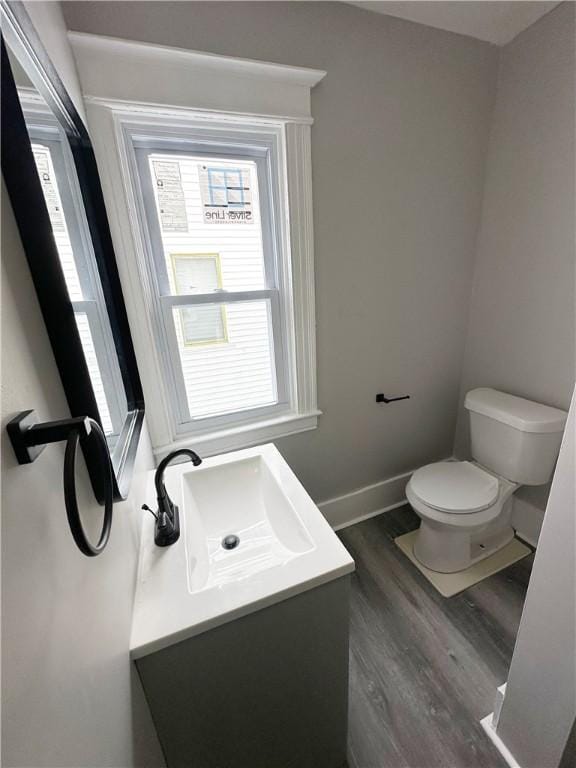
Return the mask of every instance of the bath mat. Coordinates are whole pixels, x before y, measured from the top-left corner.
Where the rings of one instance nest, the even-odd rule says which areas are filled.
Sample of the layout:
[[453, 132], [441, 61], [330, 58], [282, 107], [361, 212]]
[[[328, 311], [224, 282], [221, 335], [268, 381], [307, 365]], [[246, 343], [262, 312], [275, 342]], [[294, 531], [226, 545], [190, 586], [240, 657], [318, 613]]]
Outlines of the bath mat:
[[515, 538], [501, 549], [465, 570], [456, 573], [446, 574], [436, 572], [429, 569], [418, 562], [413, 553], [413, 543], [416, 536], [417, 529], [394, 539], [395, 543], [400, 549], [437, 590], [445, 597], [451, 597], [531, 554], [531, 549]]

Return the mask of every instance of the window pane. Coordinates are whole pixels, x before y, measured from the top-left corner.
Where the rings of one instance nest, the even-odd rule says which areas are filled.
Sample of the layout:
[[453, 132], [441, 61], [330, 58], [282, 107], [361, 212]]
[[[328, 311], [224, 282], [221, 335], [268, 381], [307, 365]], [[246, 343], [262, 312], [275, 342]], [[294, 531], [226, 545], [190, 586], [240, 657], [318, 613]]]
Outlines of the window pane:
[[49, 148], [37, 143], [33, 143], [32, 148], [35, 161], [48, 211], [53, 233], [67, 288], [71, 300], [82, 300], [83, 296], [70, 238], [66, 223], [65, 216], [51, 154]]
[[[50, 147], [40, 141], [32, 141], [32, 149], [50, 219], [53, 234], [69, 297], [72, 302], [82, 302], [84, 298], [76, 258], [83, 258], [84, 254], [75, 254], [66, 217], [74, 228], [74, 213], [68, 209], [65, 214], [62, 198], [68, 183], [66, 179], [56, 175], [55, 160]], [[103, 429], [107, 437], [115, 434], [112, 418], [88, 317], [85, 312], [75, 312], [75, 317], [83, 350]]]
[[[182, 155], [153, 153], [148, 157], [170, 290], [173, 294], [208, 292], [221, 289], [233, 291], [262, 289], [266, 287], [257, 170], [256, 162], [248, 160], [230, 160]], [[207, 256], [211, 258], [216, 271], [210, 277], [205, 270], [202, 281], [201, 270], [206, 264]], [[184, 269], [193, 280], [187, 280], [182, 284], [179, 268]], [[187, 290], [189, 282], [194, 290]]]
[[197, 305], [178, 309], [180, 320], [180, 329], [182, 336], [182, 344], [186, 347], [201, 344], [209, 344], [222, 343], [228, 341], [227, 332], [226, 309], [224, 305]]
[[76, 321], [82, 345], [88, 368], [89, 374], [103, 429], [106, 435], [113, 434], [113, 427], [108, 404], [97, 357], [87, 314], [82, 312], [75, 312]]
[[212, 415], [229, 413], [274, 404], [277, 400], [272, 343], [269, 301], [257, 301], [220, 304], [208, 304], [173, 308], [173, 313], [178, 346], [190, 416], [194, 419]]
[[184, 294], [205, 293], [216, 290], [222, 287], [220, 259], [219, 254], [172, 254], [172, 275], [176, 294]]

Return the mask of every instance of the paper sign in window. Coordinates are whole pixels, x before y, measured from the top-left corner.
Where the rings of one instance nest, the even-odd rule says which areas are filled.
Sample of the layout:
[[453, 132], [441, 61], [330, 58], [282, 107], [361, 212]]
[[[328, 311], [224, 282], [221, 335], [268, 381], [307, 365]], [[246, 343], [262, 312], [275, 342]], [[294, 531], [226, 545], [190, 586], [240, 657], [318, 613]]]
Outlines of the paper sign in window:
[[152, 164], [157, 197], [161, 229], [165, 232], [188, 232], [188, 225], [185, 197], [183, 188], [179, 162], [154, 160]]
[[204, 221], [211, 224], [226, 223], [250, 223], [254, 222], [251, 175], [250, 168], [228, 166], [224, 167], [200, 165], [198, 168], [203, 209]]
[[33, 153], [41, 184], [42, 189], [49, 214], [50, 222], [54, 233], [65, 232], [65, 224], [62, 205], [58, 191], [54, 170], [51, 159], [49, 149], [39, 145], [33, 145]]

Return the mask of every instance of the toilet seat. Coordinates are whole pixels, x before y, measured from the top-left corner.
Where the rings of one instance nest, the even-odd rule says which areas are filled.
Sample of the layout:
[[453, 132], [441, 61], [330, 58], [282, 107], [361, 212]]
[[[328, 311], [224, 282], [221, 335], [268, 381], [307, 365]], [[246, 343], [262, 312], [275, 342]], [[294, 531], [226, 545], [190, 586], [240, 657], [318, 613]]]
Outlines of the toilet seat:
[[430, 508], [448, 514], [470, 514], [480, 512], [492, 506], [498, 498], [499, 484], [497, 478], [470, 462], [455, 462], [440, 462], [422, 467], [413, 474], [410, 481], [410, 489], [420, 502]]

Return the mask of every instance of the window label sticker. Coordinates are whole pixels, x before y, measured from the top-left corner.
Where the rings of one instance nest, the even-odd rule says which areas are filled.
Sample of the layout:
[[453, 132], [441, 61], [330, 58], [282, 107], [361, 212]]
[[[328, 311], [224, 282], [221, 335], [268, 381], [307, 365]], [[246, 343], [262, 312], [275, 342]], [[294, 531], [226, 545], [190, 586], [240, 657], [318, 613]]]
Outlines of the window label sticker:
[[62, 206], [56, 183], [49, 150], [43, 146], [33, 145], [33, 153], [43, 192], [47, 207], [52, 228], [55, 233], [65, 232], [65, 225]]
[[252, 205], [252, 195], [250, 173], [248, 168], [237, 168], [230, 166], [223, 167], [200, 165], [198, 167], [204, 219], [205, 223], [244, 223], [251, 224], [254, 220]]
[[186, 208], [185, 197], [181, 179], [180, 166], [178, 162], [154, 160], [152, 161], [161, 227], [164, 232], [188, 232], [188, 222]]

